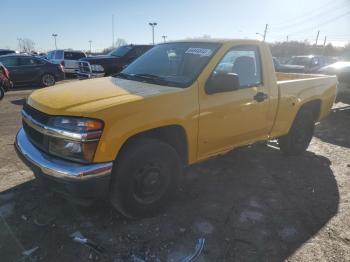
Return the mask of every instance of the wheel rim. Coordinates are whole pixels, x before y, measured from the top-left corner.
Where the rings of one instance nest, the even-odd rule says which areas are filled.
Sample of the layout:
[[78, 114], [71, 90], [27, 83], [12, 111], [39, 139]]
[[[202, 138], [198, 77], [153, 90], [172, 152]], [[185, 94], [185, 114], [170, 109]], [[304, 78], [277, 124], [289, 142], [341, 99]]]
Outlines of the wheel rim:
[[46, 86], [50, 86], [54, 84], [55, 80], [53, 76], [48, 74], [47, 74], [43, 76], [42, 80], [44, 85]]
[[165, 191], [167, 182], [167, 176], [161, 166], [155, 163], [153, 163], [145, 166], [138, 171], [135, 177], [133, 185], [133, 194], [135, 199], [140, 203], [145, 204], [149, 204], [154, 202], [160, 199], [163, 195]]

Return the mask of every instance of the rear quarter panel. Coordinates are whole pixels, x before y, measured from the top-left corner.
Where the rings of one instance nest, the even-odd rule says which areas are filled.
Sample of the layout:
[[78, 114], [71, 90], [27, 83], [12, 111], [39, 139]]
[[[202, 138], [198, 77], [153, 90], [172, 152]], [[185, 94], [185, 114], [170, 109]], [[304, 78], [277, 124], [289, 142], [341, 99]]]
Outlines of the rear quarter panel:
[[287, 134], [294, 120], [296, 115], [302, 106], [307, 103], [316, 100], [320, 101], [321, 105], [318, 121], [322, 120], [330, 111], [335, 99], [336, 93], [337, 78], [334, 76], [329, 76], [313, 75], [315, 76], [305, 79], [289, 80], [279, 81], [277, 82], [279, 89], [279, 105], [274, 127], [271, 133], [271, 138], [278, 137]]

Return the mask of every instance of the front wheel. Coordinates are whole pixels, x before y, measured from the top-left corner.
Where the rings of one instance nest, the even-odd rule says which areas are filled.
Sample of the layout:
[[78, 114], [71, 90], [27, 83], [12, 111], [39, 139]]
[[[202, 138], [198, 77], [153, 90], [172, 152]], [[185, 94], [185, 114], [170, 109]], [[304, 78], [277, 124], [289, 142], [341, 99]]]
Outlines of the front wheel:
[[110, 201], [113, 207], [129, 218], [146, 217], [154, 215], [166, 206], [170, 198], [177, 188], [180, 176], [182, 172], [182, 166], [180, 158], [174, 148], [165, 143], [155, 139], [145, 138], [147, 139], [136, 139], [129, 144], [121, 153], [120, 157], [116, 160], [115, 167], [113, 171], [110, 192]]
[[299, 155], [305, 152], [309, 145], [313, 136], [314, 131], [315, 121], [314, 115], [312, 111], [300, 111], [297, 115], [290, 130], [288, 134], [279, 138], [278, 141], [279, 146], [282, 152], [287, 155]]
[[51, 74], [45, 73], [47, 74], [44, 74], [41, 78], [41, 84], [43, 87], [47, 87], [55, 85], [55, 77]]

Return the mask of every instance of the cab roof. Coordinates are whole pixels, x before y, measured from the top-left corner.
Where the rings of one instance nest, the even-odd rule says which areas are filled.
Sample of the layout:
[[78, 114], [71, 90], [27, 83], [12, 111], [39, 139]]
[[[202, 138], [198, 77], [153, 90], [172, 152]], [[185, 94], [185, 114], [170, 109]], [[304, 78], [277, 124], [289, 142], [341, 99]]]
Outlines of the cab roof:
[[188, 39], [172, 41], [166, 42], [169, 43], [178, 43], [176, 42], [183, 43], [189, 42], [208, 43], [220, 43], [222, 44], [239, 42], [243, 42], [246, 44], [258, 44], [262, 42], [258, 40], [246, 39], [228, 39], [222, 38], [224, 39], [218, 38], [195, 38], [193, 39]]

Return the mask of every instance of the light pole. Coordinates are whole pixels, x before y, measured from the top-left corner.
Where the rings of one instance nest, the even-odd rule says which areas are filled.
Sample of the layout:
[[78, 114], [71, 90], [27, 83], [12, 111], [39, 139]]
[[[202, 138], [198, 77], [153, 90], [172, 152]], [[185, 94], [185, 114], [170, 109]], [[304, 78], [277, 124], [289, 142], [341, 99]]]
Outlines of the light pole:
[[154, 23], [149, 23], [149, 24], [152, 28], [152, 38], [153, 46], [155, 44], [154, 37], [154, 29], [157, 24], [156, 22], [152, 22]]
[[262, 35], [262, 34], [257, 32], [256, 35], [258, 35], [262, 37], [263, 39], [264, 35]]
[[17, 38], [19, 47], [19, 51], [21, 54], [21, 44], [22, 38]]
[[92, 40], [87, 41], [89, 42], [90, 46], [90, 56], [92, 52]]
[[52, 34], [52, 37], [54, 37], [55, 47], [56, 51], [57, 49], [57, 43], [56, 39], [58, 35], [59, 34]]
[[166, 40], [167, 36], [165, 35], [162, 36], [162, 37], [164, 41], [165, 44]]
[[265, 26], [264, 34], [258, 33], [256, 33], [256, 34], [261, 36], [263, 39], [263, 41], [265, 41], [268, 29], [269, 29], [269, 25], [267, 23]]

